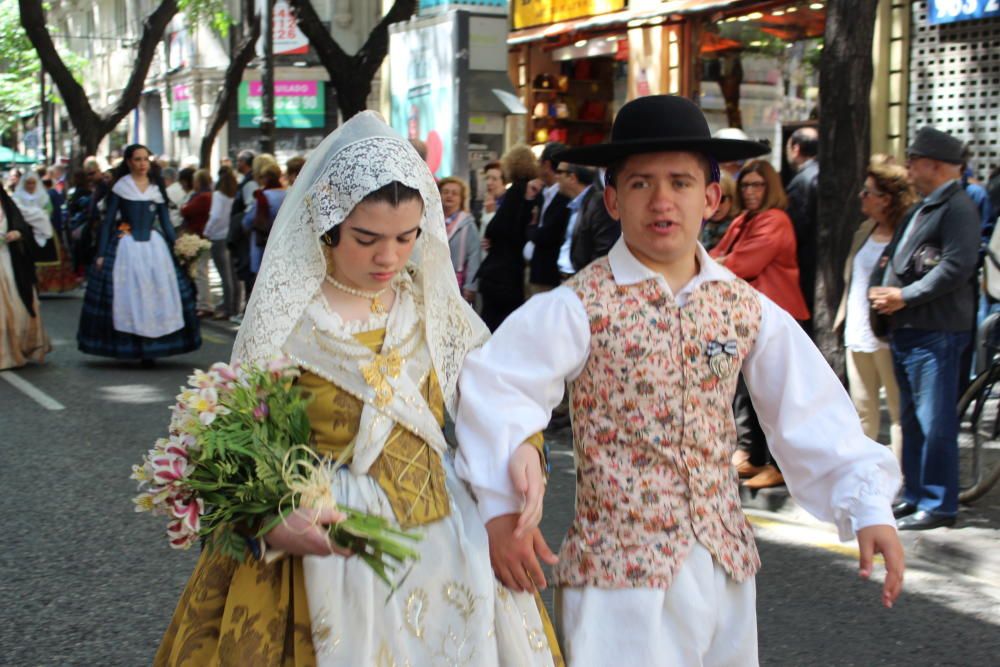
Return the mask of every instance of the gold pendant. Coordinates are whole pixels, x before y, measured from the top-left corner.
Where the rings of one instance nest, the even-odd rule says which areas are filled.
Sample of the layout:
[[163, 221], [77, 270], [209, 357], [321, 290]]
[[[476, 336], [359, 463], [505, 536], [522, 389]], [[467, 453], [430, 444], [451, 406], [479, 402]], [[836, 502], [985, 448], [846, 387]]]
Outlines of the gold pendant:
[[377, 296], [372, 299], [370, 309], [371, 313], [377, 315], [383, 315], [387, 312], [385, 306], [379, 299]]

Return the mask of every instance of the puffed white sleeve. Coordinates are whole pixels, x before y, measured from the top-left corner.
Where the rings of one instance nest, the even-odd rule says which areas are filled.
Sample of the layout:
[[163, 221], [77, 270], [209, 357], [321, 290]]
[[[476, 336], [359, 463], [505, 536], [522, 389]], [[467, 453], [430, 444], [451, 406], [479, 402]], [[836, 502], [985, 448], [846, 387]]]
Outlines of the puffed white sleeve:
[[546, 427], [555, 408], [564, 396], [565, 382], [580, 375], [589, 354], [590, 328], [584, 307], [574, 292], [564, 286], [535, 296], [508, 317], [487, 343], [467, 356], [459, 380], [460, 395], [456, 423], [457, 451], [456, 472], [472, 487], [484, 522], [503, 514], [520, 512], [523, 499], [514, 489], [508, 473], [509, 458], [516, 448], [528, 438]]
[[873, 525], [895, 525], [890, 505], [901, 483], [900, 469], [890, 449], [864, 436], [858, 415], [844, 387], [819, 351], [794, 319], [767, 297], [760, 295], [762, 317], [759, 335], [743, 366], [744, 377], [755, 409], [773, 456], [781, 469], [790, 492], [797, 502], [817, 518], [835, 523], [841, 540], [850, 540], [859, 529]]

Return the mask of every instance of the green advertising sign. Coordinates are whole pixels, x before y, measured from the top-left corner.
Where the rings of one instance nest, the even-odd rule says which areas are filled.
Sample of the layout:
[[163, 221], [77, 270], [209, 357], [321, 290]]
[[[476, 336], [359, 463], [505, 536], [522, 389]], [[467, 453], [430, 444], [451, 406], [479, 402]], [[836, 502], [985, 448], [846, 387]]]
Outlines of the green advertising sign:
[[[277, 128], [298, 129], [323, 128], [325, 124], [325, 81], [275, 81], [275, 119]], [[241, 82], [238, 94], [238, 126], [242, 128], [255, 128], [259, 126], [262, 105], [261, 96], [262, 85], [260, 81]]]
[[170, 113], [170, 123], [171, 131], [190, 131], [190, 90], [188, 85], [184, 84], [180, 84], [173, 87], [173, 98]]

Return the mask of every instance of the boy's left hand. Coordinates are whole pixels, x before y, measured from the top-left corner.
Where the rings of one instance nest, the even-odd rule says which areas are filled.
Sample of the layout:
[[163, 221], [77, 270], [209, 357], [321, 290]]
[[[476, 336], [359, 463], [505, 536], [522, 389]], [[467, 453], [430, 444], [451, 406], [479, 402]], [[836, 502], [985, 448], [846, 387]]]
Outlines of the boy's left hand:
[[528, 443], [523, 443], [512, 454], [509, 464], [509, 472], [511, 480], [516, 490], [524, 496], [524, 503], [513, 535], [514, 539], [521, 539], [530, 531], [538, 526], [542, 517], [544, 496], [546, 483], [544, 468], [544, 463], [537, 448]]
[[882, 604], [890, 609], [902, 590], [904, 570], [904, 552], [895, 527], [887, 525], [873, 525], [861, 529], [857, 532], [860, 554], [859, 565], [859, 575], [866, 580], [870, 577], [873, 569], [873, 558], [875, 553], [881, 553], [884, 557], [886, 572], [882, 594]]

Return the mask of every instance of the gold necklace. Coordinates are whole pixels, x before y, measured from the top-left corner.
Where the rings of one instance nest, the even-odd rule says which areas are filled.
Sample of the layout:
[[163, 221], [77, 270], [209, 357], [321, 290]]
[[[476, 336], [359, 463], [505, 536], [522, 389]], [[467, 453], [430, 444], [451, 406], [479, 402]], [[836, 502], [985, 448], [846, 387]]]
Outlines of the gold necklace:
[[331, 274], [325, 274], [325, 280], [334, 287], [339, 290], [350, 295], [369, 300], [371, 303], [370, 308], [370, 312], [377, 315], [382, 315], [386, 314], [387, 310], [385, 306], [380, 300], [381, 296], [390, 289], [391, 285], [374, 292], [368, 292], [349, 287], [338, 281]]

